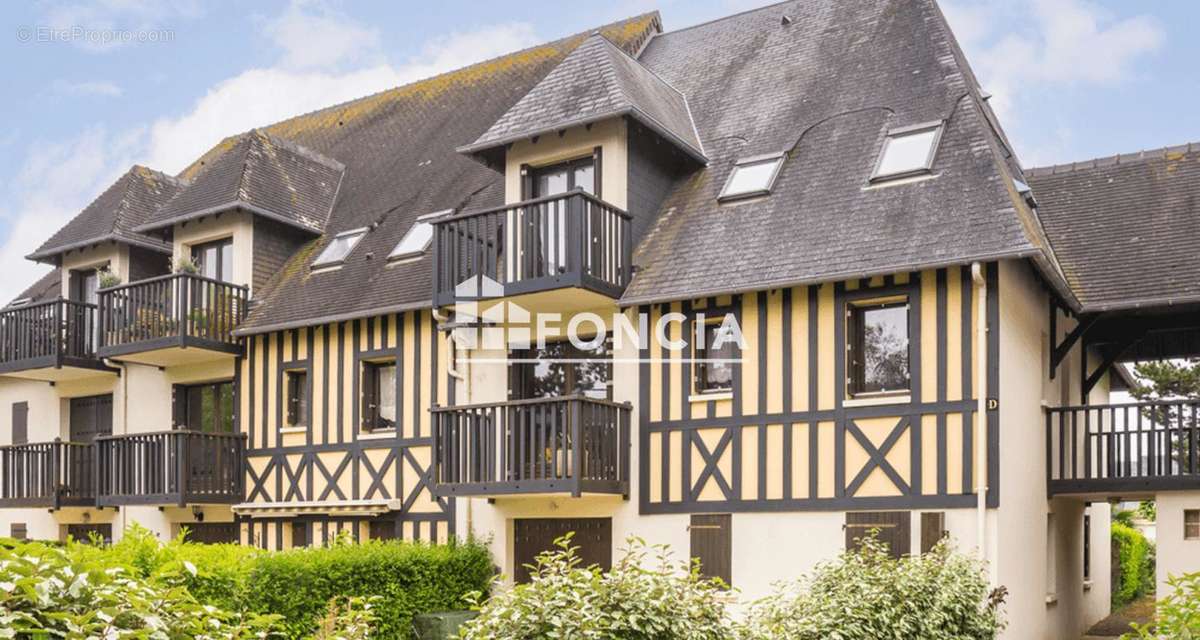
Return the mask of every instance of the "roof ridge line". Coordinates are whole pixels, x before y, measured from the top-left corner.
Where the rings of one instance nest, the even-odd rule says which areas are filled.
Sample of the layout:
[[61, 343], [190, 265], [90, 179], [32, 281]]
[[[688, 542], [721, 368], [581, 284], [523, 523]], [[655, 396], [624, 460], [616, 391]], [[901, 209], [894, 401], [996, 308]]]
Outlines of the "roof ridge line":
[[1190, 142], [1177, 145], [1172, 145], [1126, 153], [1121, 153], [1097, 157], [1071, 162], [1023, 169], [1027, 176], [1034, 177], [1041, 177], [1110, 166], [1142, 162], [1166, 157], [1169, 153], [1200, 153], [1200, 142]]
[[748, 9], [735, 13], [708, 20], [671, 31], [664, 31], [657, 35], [661, 36], [666, 36], [690, 30], [746, 15], [752, 13], [768, 10], [777, 7], [794, 2], [794, 0], [780, 0], [780, 1], [754, 8]]

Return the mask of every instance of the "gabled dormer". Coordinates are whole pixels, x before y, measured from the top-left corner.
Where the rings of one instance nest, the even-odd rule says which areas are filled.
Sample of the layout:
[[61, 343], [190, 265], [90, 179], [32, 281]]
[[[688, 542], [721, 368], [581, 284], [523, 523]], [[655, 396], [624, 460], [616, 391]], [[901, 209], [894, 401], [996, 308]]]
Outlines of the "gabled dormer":
[[632, 276], [632, 250], [675, 179], [708, 161], [685, 96], [600, 34], [591, 35], [474, 141], [457, 149], [504, 173], [506, 206], [493, 210], [460, 213], [435, 220], [435, 250], [444, 260], [436, 262], [435, 305], [454, 304], [455, 290], [471, 279], [491, 278], [502, 285], [505, 297], [566, 289], [581, 290], [577, 301], [558, 308], [593, 306], [619, 297]]

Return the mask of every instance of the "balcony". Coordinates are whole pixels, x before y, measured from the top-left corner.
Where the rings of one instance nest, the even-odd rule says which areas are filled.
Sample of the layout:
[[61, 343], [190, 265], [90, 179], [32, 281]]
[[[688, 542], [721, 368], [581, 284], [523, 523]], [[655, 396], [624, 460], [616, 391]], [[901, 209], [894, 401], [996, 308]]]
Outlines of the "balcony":
[[106, 366], [97, 355], [97, 305], [61, 299], [7, 309], [0, 311], [0, 374], [16, 377], [48, 381], [60, 381], [80, 378], [101, 373], [114, 374], [115, 370]]
[[100, 506], [136, 505], [179, 506], [198, 504], [233, 504], [242, 501], [244, 434], [216, 434], [182, 430], [100, 437], [96, 442], [97, 477], [96, 482], [96, 503]]
[[248, 288], [192, 274], [179, 273], [152, 278], [99, 291], [100, 342], [98, 352], [100, 356], [158, 366], [169, 366], [238, 355], [243, 348], [233, 332], [244, 318], [248, 308]]
[[434, 446], [433, 491], [440, 496], [542, 494], [563, 493], [578, 497], [586, 493], [628, 495], [630, 468], [630, 405], [578, 396], [562, 397], [432, 409]]
[[95, 482], [95, 448], [91, 445], [57, 441], [53, 442], [0, 446], [0, 508], [43, 508], [56, 509], [69, 506], [92, 506], [96, 505]]
[[1162, 491], [1200, 489], [1200, 401], [1183, 401], [1074, 406], [1046, 409], [1046, 432], [1048, 489], [1049, 495], [1075, 495], [1102, 498], [1134, 498]]
[[631, 215], [581, 190], [566, 193], [476, 212], [468, 212], [434, 220], [433, 258], [434, 262], [434, 306], [443, 307], [474, 298], [521, 297], [516, 302], [530, 311], [543, 306], [559, 311], [591, 308], [610, 303], [621, 295], [631, 278]]

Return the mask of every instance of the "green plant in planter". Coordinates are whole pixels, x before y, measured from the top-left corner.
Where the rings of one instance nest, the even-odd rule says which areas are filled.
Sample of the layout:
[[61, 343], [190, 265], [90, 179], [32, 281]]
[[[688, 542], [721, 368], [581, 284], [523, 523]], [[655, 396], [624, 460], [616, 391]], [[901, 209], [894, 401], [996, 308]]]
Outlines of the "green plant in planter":
[[187, 274], [196, 275], [200, 272], [199, 267], [191, 258], [185, 257], [180, 257], [175, 261], [174, 272], [178, 274]]
[[119, 286], [122, 282], [120, 277], [118, 276], [108, 268], [105, 268], [97, 272], [97, 279], [99, 288], [107, 288]]

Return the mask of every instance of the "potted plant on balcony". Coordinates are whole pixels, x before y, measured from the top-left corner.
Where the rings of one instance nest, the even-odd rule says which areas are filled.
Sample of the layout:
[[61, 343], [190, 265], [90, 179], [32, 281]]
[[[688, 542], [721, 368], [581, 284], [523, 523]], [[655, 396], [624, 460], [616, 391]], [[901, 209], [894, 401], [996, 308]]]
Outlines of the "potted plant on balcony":
[[175, 260], [174, 271], [177, 274], [181, 274], [198, 275], [200, 272], [199, 266], [190, 257], [181, 257]]
[[97, 271], [97, 280], [99, 288], [109, 288], [118, 286], [122, 284], [122, 281], [120, 277], [108, 268], [107, 267]]

